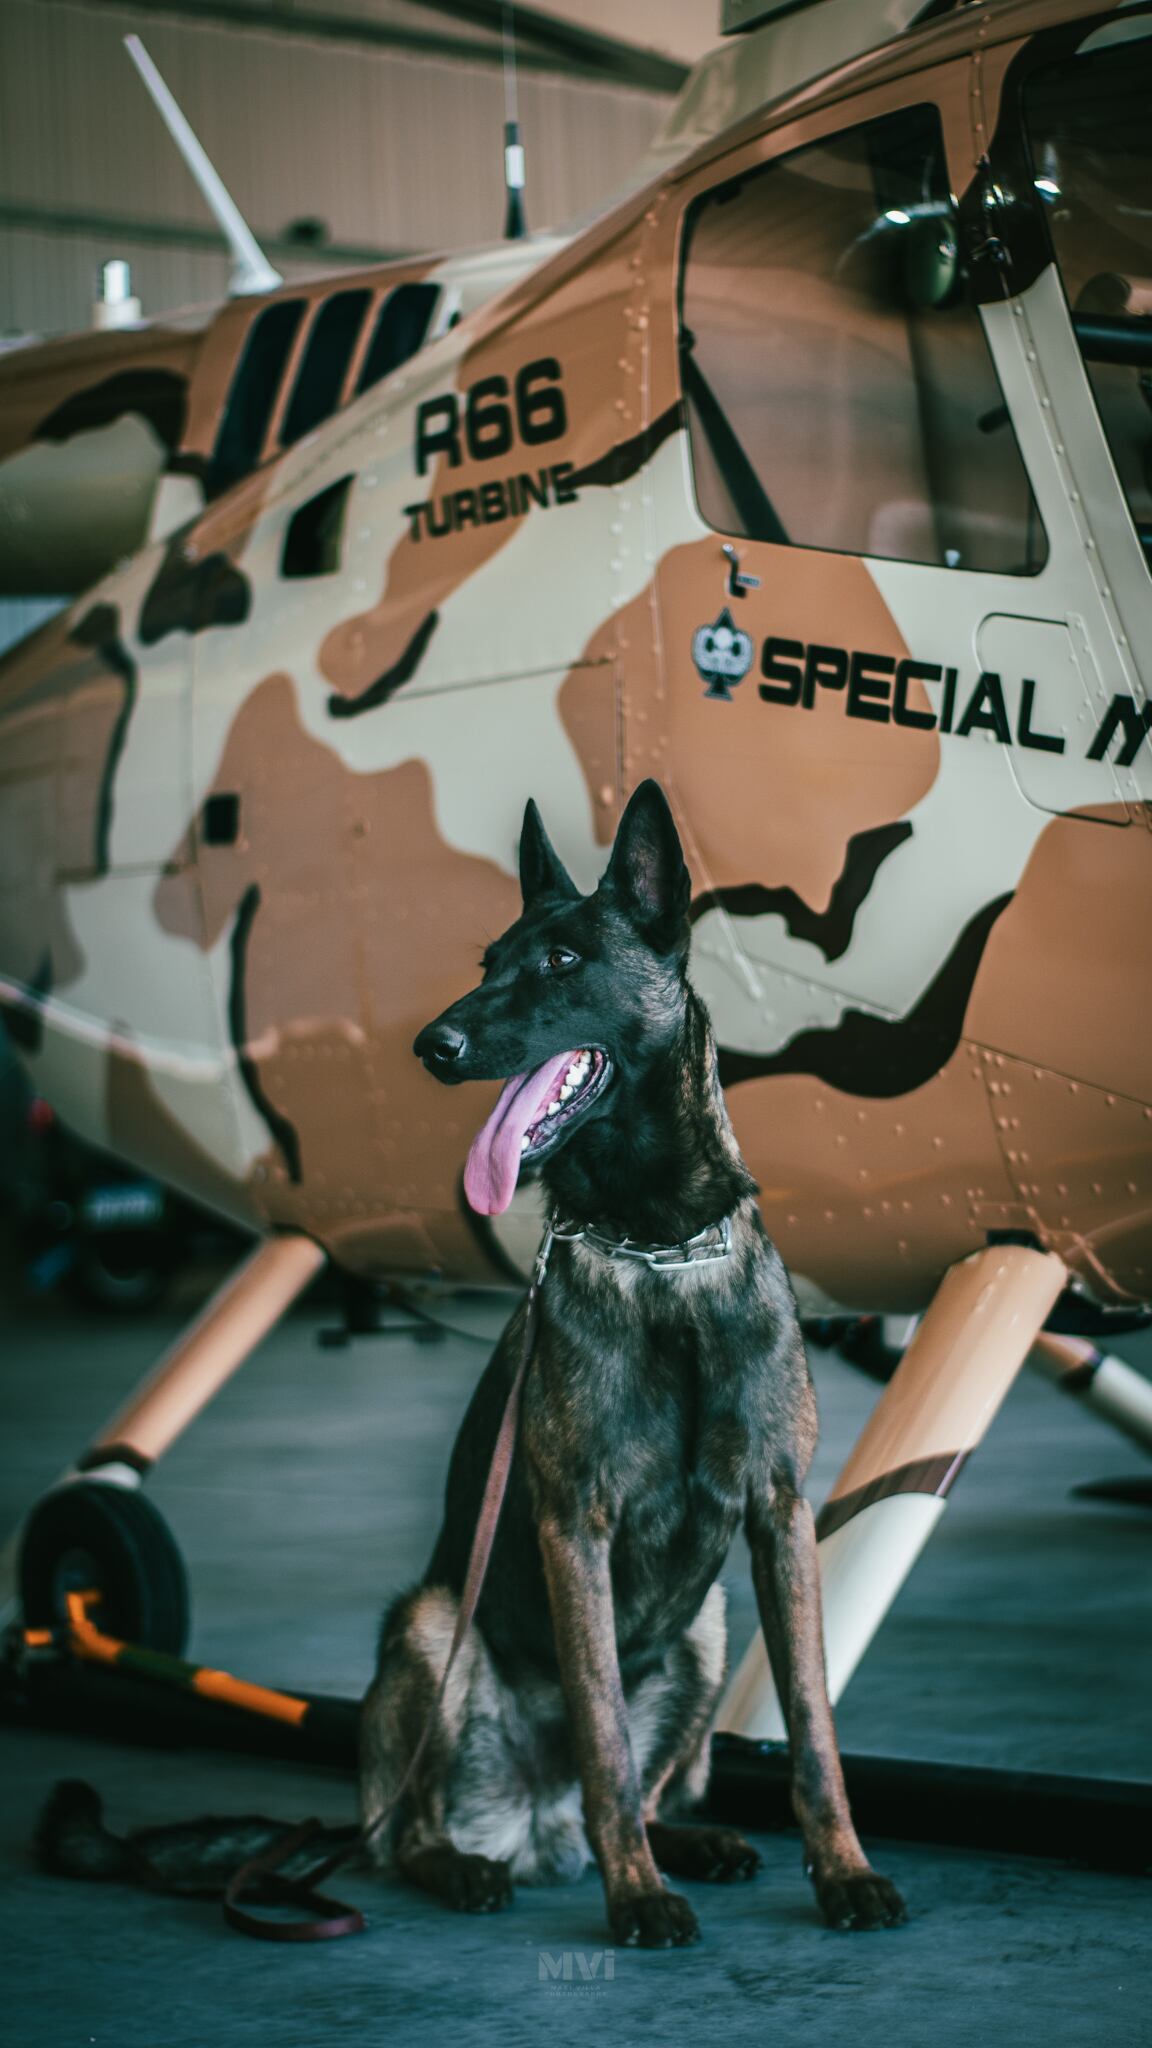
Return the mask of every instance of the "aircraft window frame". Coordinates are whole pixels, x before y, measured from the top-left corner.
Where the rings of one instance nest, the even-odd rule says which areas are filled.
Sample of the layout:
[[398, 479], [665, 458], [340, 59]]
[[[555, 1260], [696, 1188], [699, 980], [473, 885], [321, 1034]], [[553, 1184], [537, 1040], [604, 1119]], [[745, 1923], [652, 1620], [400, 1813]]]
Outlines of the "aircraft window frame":
[[[295, 360], [300, 337], [308, 311], [308, 295], [273, 299], [258, 311], [247, 328], [220, 417], [205, 480], [205, 496], [210, 502], [252, 473], [265, 458], [268, 436], [280, 405], [284, 381]], [[241, 462], [235, 454], [225, 461], [228, 440], [239, 436], [238, 407], [253, 395], [261, 401], [251, 417], [259, 421], [259, 433], [249, 433], [244, 443], [248, 458]], [[283, 327], [283, 344], [269, 359], [278, 364], [272, 375], [258, 357], [262, 338]]]
[[[1049, 557], [1048, 539], [1036, 493], [1016, 435], [988, 338], [973, 297], [966, 291], [957, 203], [950, 181], [944, 118], [936, 97], [922, 92], [901, 105], [847, 119], [848, 109], [837, 109], [838, 125], [770, 157], [719, 177], [687, 202], [679, 226], [676, 347], [686, 426], [693, 505], [708, 529], [740, 540], [793, 547], [813, 552], [1029, 580], [1042, 573]], [[979, 488], [970, 475], [951, 492], [939, 487], [953, 473], [935, 445], [925, 420], [925, 382], [918, 367], [909, 367], [896, 387], [908, 441], [922, 475], [919, 494], [907, 502], [934, 546], [876, 545], [875, 528], [883, 516], [904, 511], [899, 497], [863, 498], [850, 516], [867, 517], [871, 527], [849, 543], [832, 525], [818, 535], [813, 522], [824, 515], [807, 507], [801, 539], [788, 532], [790, 506], [781, 511], [773, 481], [774, 455], [758, 467], [702, 369], [698, 313], [697, 306], [708, 307], [703, 283], [693, 303], [691, 269], [699, 229], [710, 211], [754, 188], [770, 194], [775, 173], [808, 159], [815, 164], [808, 183], [835, 193], [844, 183], [830, 174], [842, 164], [852, 172], [868, 166], [874, 179], [876, 226], [891, 221], [893, 234], [908, 228], [940, 240], [942, 257], [947, 236], [939, 236], [934, 213], [943, 205], [952, 229], [950, 283], [935, 296], [911, 296], [908, 279], [916, 274], [906, 262], [900, 275], [910, 315], [905, 322], [910, 365], [916, 365], [911, 346], [913, 321], [966, 307], [968, 325], [934, 332], [960, 334], [957, 358], [965, 345], [984, 401], [962, 424], [965, 435], [972, 428], [990, 437], [1008, 427], [1012, 454], [1001, 468], [1008, 501], [1019, 498], [1019, 513], [1004, 521], [1004, 537], [998, 541], [994, 528], [981, 533]], [[794, 220], [782, 204], [774, 222], [769, 205], [763, 216], [788, 265], [827, 286], [844, 288], [837, 273], [870, 237], [858, 233], [831, 274], [814, 262], [796, 239]], [[905, 201], [882, 209], [882, 176], [901, 177], [910, 162], [924, 177], [934, 168], [943, 189], [920, 188], [928, 200], [923, 223], [910, 218]], [[734, 321], [712, 331], [738, 353], [743, 346], [745, 371], [758, 335], [750, 324], [742, 336]], [[862, 446], [867, 447], [867, 414], [847, 383], [840, 416], [853, 423]], [[784, 455], [778, 475], [782, 487], [801, 473], [797, 457]], [[850, 228], [852, 207], [859, 211], [862, 189], [847, 182], [844, 221]], [[916, 121], [936, 133], [917, 159]], [[970, 541], [966, 548], [946, 544], [947, 520]], [[956, 440], [960, 415], [947, 415], [944, 433], [937, 437], [946, 449], [948, 433]], [[847, 474], [872, 475], [871, 464], [854, 462]], [[856, 332], [846, 324], [839, 329], [824, 315], [829, 334]], [[882, 316], [890, 310], [887, 298], [874, 292]], [[999, 544], [1009, 559], [988, 559]], [[759, 409], [771, 425], [772, 409], [760, 403]], [[754, 412], [759, 393], [749, 378]], [[870, 410], [882, 421], [884, 411], [878, 405]], [[952, 393], [937, 371], [937, 385]], [[858, 163], [850, 150], [854, 141], [860, 154]], [[769, 440], [761, 425], [761, 448]], [[902, 303], [892, 294], [893, 311]], [[759, 389], [772, 391], [771, 379]], [[698, 283], [707, 276], [702, 264]]]
[[[369, 287], [357, 285], [330, 292], [317, 302], [291, 377], [276, 426], [276, 443], [282, 451], [295, 446], [339, 410], [343, 401], [349, 375], [371, 309], [374, 295]], [[359, 311], [352, 310], [349, 332], [336, 335], [335, 359], [340, 365], [335, 379], [328, 375], [326, 386], [319, 380], [331, 367], [318, 359], [318, 348], [327, 340], [326, 327], [346, 308], [359, 304]], [[298, 406], [305, 415], [301, 421], [295, 417]]]
[[[355, 365], [351, 396], [358, 398], [414, 357], [427, 342], [441, 296], [441, 286], [428, 280], [404, 279], [386, 293], [375, 313], [366, 342]], [[389, 327], [396, 324], [402, 301], [408, 305], [416, 293], [427, 305], [423, 320], [415, 323], [419, 330], [418, 338], [413, 344], [372, 374], [368, 374], [377, 344], [388, 336]]]
[[[1152, 8], [1144, 7], [1122, 17], [1123, 40], [1104, 44], [1102, 34], [1111, 25], [1093, 17], [1083, 21], [1080, 41], [1053, 54], [1039, 38], [1017, 74], [1016, 106], [1024, 185], [1039, 219], [1044, 250], [1053, 266], [1084, 367], [1085, 377], [1122, 497], [1147, 569], [1152, 575], [1152, 415], [1145, 409], [1152, 408], [1152, 236], [1148, 236], [1148, 257], [1133, 274], [1098, 255], [1102, 237], [1137, 247], [1140, 239], [1129, 224], [1143, 218], [1130, 193], [1125, 205], [1106, 206], [1116, 193], [1106, 174], [1112, 160], [1095, 148], [1085, 177], [1087, 122], [1095, 107], [1083, 66], [1095, 59], [1130, 67], [1134, 46], [1143, 52], [1146, 67], [1152, 52]], [[1061, 85], [1066, 91], [1063, 135], [1055, 136], [1051, 104], [1046, 133], [1041, 130], [1044, 85], [1059, 103]], [[1096, 274], [1076, 282], [1077, 261], [1090, 247]], [[1149, 192], [1152, 196], [1152, 139], [1144, 146]], [[1144, 438], [1142, 458], [1132, 435], [1138, 417]], [[1061, 161], [1059, 143], [1067, 144], [1067, 158]], [[1137, 393], [1132, 392], [1131, 373], [1136, 372]]]

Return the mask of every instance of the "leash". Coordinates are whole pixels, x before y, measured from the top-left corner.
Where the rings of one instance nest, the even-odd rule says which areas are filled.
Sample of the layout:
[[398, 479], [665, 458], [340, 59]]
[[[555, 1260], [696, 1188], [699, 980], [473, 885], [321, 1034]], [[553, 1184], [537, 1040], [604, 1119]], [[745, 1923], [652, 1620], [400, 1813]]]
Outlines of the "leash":
[[[279, 1868], [318, 1835], [329, 1833], [322, 1822], [314, 1818], [296, 1826], [240, 1868], [227, 1883], [222, 1906], [225, 1921], [237, 1931], [261, 1940], [299, 1943], [341, 1938], [364, 1931], [367, 1923], [359, 1909], [330, 1898], [316, 1889], [317, 1883], [360, 1851], [360, 1830], [354, 1829], [348, 1845], [326, 1860], [307, 1880], [284, 1878]], [[306, 1907], [311, 1918], [269, 1920], [239, 1903], [243, 1895], [252, 1894], [252, 1905]]]
[[[224, 1918], [236, 1931], [256, 1939], [279, 1942], [309, 1942], [340, 1938], [366, 1929], [362, 1912], [325, 1896], [315, 1888], [341, 1867], [356, 1859], [383, 1834], [409, 1786], [433, 1732], [452, 1669], [475, 1615], [486, 1575], [511, 1468], [524, 1383], [535, 1348], [540, 1319], [539, 1298], [554, 1241], [559, 1234], [553, 1217], [546, 1227], [537, 1253], [526, 1303], [520, 1358], [506, 1401], [481, 1502], [449, 1652], [432, 1705], [400, 1781], [382, 1813], [313, 1871], [306, 1880], [283, 1878], [280, 1868], [316, 1835], [327, 1832], [318, 1820], [303, 1822], [243, 1865], [227, 1883], [223, 1904]], [[303, 1919], [266, 1918], [251, 1909], [257, 1905], [304, 1907], [311, 1917]]]

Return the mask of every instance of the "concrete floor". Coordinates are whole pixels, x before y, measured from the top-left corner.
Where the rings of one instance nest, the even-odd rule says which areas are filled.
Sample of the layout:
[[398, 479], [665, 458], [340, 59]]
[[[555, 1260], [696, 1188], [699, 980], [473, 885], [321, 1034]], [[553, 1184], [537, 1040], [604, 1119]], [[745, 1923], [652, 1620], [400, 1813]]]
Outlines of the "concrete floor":
[[[793, 1835], [761, 1837], [765, 1869], [755, 1886], [716, 1891], [687, 1885], [705, 1925], [700, 1947], [670, 1954], [617, 1951], [609, 1980], [599, 1883], [518, 1894], [513, 1912], [496, 1918], [457, 1918], [402, 1887], [349, 1877], [336, 1888], [370, 1913], [368, 1935], [317, 1949], [272, 1949], [234, 1937], [211, 1907], [48, 1879], [33, 1870], [26, 1847], [43, 1794], [60, 1775], [87, 1776], [105, 1793], [114, 1826], [255, 1807], [287, 1818], [352, 1816], [352, 1786], [336, 1774], [211, 1753], [154, 1754], [71, 1735], [0, 1734], [0, 1924], [5, 1929], [4, 2036], [25, 2048], [319, 2047], [387, 2038], [403, 2047], [584, 2041], [600, 2034], [617, 2043], [780, 2041], [987, 2048], [1152, 2042], [1149, 1884], [1052, 1863], [883, 1844], [875, 1860], [903, 1885], [913, 1915], [907, 1929], [868, 1937], [830, 1934], [817, 1923]], [[1152, 1516], [1068, 1499], [1073, 1482], [1139, 1470], [1141, 1454], [1027, 1373], [1014, 1390], [837, 1714], [845, 1749], [1142, 1778], [1152, 1777]], [[368, 1679], [377, 1614], [389, 1590], [418, 1574], [432, 1539], [451, 1433], [486, 1352], [456, 1339], [426, 1348], [403, 1336], [324, 1351], [315, 1342], [324, 1311], [305, 1309], [275, 1334], [160, 1467], [150, 1488], [188, 1557], [196, 1607], [192, 1655], [268, 1682], [353, 1694]], [[0, 1525], [7, 1526], [50, 1482], [176, 1331], [179, 1309], [135, 1322], [95, 1322], [54, 1303], [0, 1312]], [[822, 1496], [875, 1397], [875, 1388], [830, 1356], [815, 1357], [824, 1431], [812, 1493]], [[745, 1556], [734, 1553], [728, 1572], [734, 1645], [741, 1648], [754, 1619]], [[508, 1312], [506, 1299], [449, 1304], [452, 1320], [492, 1335]], [[1152, 1344], [1140, 1338], [1113, 1347], [1148, 1370]], [[541, 1959], [569, 1953], [571, 1977], [554, 1979]]]

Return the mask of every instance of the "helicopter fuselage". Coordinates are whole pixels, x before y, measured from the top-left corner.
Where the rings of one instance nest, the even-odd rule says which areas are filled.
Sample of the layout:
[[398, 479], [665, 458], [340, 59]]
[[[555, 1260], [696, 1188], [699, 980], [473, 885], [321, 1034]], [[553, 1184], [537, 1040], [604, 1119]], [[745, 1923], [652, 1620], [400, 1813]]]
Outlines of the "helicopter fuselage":
[[[538, 1227], [530, 1189], [487, 1237], [459, 1193], [466, 1145], [491, 1103], [439, 1090], [410, 1055], [414, 1032], [472, 983], [483, 946], [516, 915], [516, 831], [530, 794], [580, 886], [593, 886], [627, 794], [647, 774], [668, 791], [693, 876], [693, 978], [712, 1014], [732, 1116], [773, 1237], [811, 1299], [858, 1308], [918, 1308], [948, 1265], [1001, 1232], [1057, 1250], [1087, 1294], [1106, 1306], [1152, 1299], [1152, 981], [1144, 935], [1152, 902], [1152, 579], [1141, 538], [1148, 438], [1146, 279], [1122, 224], [1137, 100], [1152, 24], [1047, 0], [1020, 3], [927, 27], [731, 129], [402, 360], [340, 406], [106, 575], [0, 664], [0, 1001], [34, 1083], [82, 1133], [255, 1227], [301, 1228], [360, 1273], [429, 1268], [480, 1278], [522, 1258]], [[238, 390], [224, 380], [205, 450], [228, 448]], [[287, 371], [270, 434], [296, 401]]]

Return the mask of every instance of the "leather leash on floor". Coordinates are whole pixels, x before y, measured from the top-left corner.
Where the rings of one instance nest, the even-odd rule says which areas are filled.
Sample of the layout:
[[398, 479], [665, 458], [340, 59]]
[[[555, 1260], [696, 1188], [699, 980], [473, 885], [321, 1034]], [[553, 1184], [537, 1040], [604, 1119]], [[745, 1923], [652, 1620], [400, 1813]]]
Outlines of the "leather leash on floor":
[[[539, 1297], [554, 1239], [553, 1218], [546, 1227], [537, 1255], [527, 1298], [520, 1357], [504, 1408], [481, 1503], [447, 1661], [420, 1736], [392, 1798], [366, 1831], [356, 1830], [350, 1840], [303, 1880], [283, 1877], [280, 1869], [316, 1835], [328, 1832], [315, 1818], [296, 1826], [242, 1866], [227, 1883], [223, 1905], [225, 1920], [237, 1931], [255, 1939], [280, 1942], [307, 1942], [339, 1938], [365, 1930], [366, 1921], [359, 1910], [326, 1897], [315, 1888], [337, 1869], [355, 1860], [385, 1831], [412, 1780], [434, 1728], [452, 1668], [474, 1618], [485, 1578], [514, 1453], [523, 1386], [536, 1343], [540, 1318]], [[265, 1918], [240, 1902], [248, 1894], [253, 1894], [252, 1904], [303, 1907], [312, 1917], [297, 1920]]]

